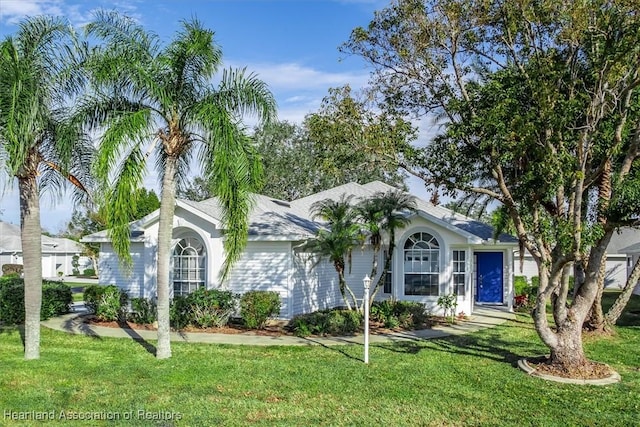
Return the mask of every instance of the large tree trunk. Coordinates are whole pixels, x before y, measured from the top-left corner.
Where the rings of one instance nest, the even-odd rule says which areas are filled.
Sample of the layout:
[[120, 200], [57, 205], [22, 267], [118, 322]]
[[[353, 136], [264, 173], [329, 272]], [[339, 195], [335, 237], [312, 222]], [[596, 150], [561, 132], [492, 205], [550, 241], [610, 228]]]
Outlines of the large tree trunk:
[[557, 335], [557, 345], [550, 348], [551, 352], [551, 363], [556, 366], [561, 368], [568, 373], [579, 373], [581, 367], [587, 365], [587, 360], [584, 354], [582, 340], [582, 322], [566, 320], [558, 330]]
[[616, 300], [605, 316], [605, 324], [611, 326], [615, 325], [620, 317], [640, 279], [640, 258], [637, 259], [631, 272], [621, 293]]
[[544, 343], [549, 347], [551, 354], [551, 363], [558, 368], [563, 370], [572, 376], [579, 377], [581, 369], [589, 363], [585, 357], [582, 345], [582, 327], [598, 291], [598, 279], [600, 266], [613, 231], [608, 230], [599, 242], [592, 247], [583, 285], [579, 289], [569, 308], [560, 298], [553, 306], [553, 317], [556, 324], [554, 329], [549, 325], [546, 310], [546, 304], [561, 279], [562, 270], [557, 270], [552, 277], [552, 272], [542, 260], [538, 264], [540, 283], [536, 305], [533, 315], [536, 330]]
[[158, 326], [157, 333], [158, 339], [156, 353], [158, 359], [171, 358], [170, 329], [170, 303], [169, 298], [171, 247], [173, 232], [173, 223], [175, 207], [175, 196], [176, 190], [175, 179], [177, 159], [169, 155], [166, 160], [162, 185], [160, 205], [158, 239], [157, 268], [157, 302]]
[[19, 177], [21, 228], [21, 237], [24, 271], [25, 334], [24, 340], [25, 352], [25, 360], [38, 359], [40, 355], [40, 319], [42, 296], [42, 274], [41, 233], [39, 195], [35, 174], [29, 174], [24, 177]]

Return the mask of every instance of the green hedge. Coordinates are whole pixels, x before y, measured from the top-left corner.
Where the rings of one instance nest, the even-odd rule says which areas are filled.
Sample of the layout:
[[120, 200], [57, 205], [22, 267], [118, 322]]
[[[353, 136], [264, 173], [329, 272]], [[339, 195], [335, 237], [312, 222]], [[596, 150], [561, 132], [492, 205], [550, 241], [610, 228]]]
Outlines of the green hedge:
[[[24, 323], [25, 316], [24, 299], [24, 283], [23, 279], [15, 276], [6, 276], [0, 278], [0, 320], [5, 324], [11, 325]], [[69, 287], [59, 282], [43, 280], [42, 291], [41, 320], [46, 320], [53, 317], [68, 313], [72, 302], [72, 293]]]
[[278, 315], [280, 311], [281, 303], [279, 294], [274, 291], [249, 291], [242, 295], [240, 302], [240, 313], [244, 323], [248, 328], [255, 329], [263, 329], [268, 318]]
[[288, 323], [287, 328], [293, 331], [295, 335], [302, 337], [312, 335], [348, 335], [353, 334], [358, 331], [361, 327], [363, 319], [361, 314], [357, 311], [340, 309], [329, 309], [301, 315], [295, 317]]

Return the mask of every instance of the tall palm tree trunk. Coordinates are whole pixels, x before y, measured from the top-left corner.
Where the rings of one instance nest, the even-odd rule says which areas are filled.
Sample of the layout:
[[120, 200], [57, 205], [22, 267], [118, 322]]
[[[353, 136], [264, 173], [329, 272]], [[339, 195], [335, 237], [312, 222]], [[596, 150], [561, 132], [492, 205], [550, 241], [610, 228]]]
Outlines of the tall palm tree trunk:
[[42, 297], [42, 274], [41, 233], [39, 195], [35, 173], [19, 178], [21, 225], [21, 236], [23, 260], [23, 264], [29, 267], [24, 269], [25, 337], [24, 336], [25, 360], [40, 359], [40, 317]]
[[[586, 326], [595, 331], [604, 332], [606, 328], [605, 320], [602, 305], [602, 297], [605, 283], [606, 261], [606, 252], [600, 266], [598, 277], [598, 291], [595, 298], [587, 320], [585, 323]], [[599, 201], [598, 212], [598, 222], [601, 226], [606, 227], [607, 223], [606, 211], [610, 203], [612, 192], [612, 162], [609, 157], [605, 162], [598, 186], [598, 197]]]
[[171, 358], [170, 334], [170, 307], [169, 296], [171, 243], [172, 241], [176, 191], [175, 178], [177, 163], [177, 159], [171, 155], [167, 157], [162, 184], [159, 219], [157, 265], [157, 288], [158, 340], [156, 352], [156, 357], [160, 359]]

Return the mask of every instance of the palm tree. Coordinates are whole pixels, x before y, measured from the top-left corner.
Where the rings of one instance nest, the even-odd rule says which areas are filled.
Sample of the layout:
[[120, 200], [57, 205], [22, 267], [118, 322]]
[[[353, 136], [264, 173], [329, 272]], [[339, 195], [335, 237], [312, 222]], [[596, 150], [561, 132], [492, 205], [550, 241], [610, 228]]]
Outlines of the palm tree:
[[327, 229], [320, 229], [317, 233], [315, 239], [309, 242], [306, 247], [319, 255], [320, 259], [327, 258], [332, 262], [338, 274], [340, 292], [348, 309], [353, 309], [347, 295], [347, 291], [354, 304], [354, 308], [358, 307], [357, 300], [354, 293], [347, 284], [345, 278], [345, 266], [350, 262], [352, 250], [361, 242], [362, 235], [355, 210], [352, 203], [353, 196], [343, 195], [339, 200], [325, 199], [314, 203], [311, 207], [311, 212], [314, 219], [318, 218], [327, 222]]
[[[409, 214], [414, 213], [417, 209], [415, 197], [408, 193], [398, 190], [390, 190], [386, 192], [376, 192], [371, 199], [371, 203], [379, 208], [380, 212], [379, 218], [380, 222], [376, 227], [387, 234], [389, 239], [388, 244], [387, 251], [385, 255], [385, 262], [382, 273], [373, 290], [370, 300], [372, 304], [379, 289], [383, 287], [386, 281], [386, 277], [391, 267], [392, 258], [395, 248], [395, 231], [405, 226], [410, 223]], [[374, 249], [374, 270], [371, 276], [373, 280], [377, 271], [377, 264], [376, 245], [372, 242]], [[376, 238], [379, 242], [377, 247], [380, 248], [382, 244], [382, 239]]]
[[109, 203], [105, 208], [105, 217], [115, 249], [125, 265], [130, 265], [128, 218], [136, 206], [135, 190], [141, 186], [149, 153], [155, 149], [156, 168], [161, 179], [161, 186], [157, 262], [158, 341], [156, 355], [159, 359], [171, 357], [169, 334], [169, 289], [170, 257], [176, 188], [187, 176], [191, 159], [197, 160], [212, 183], [224, 211], [226, 261], [222, 279], [240, 256], [247, 239], [250, 194], [258, 184], [261, 174], [260, 163], [241, 125], [244, 113], [256, 114], [260, 122], [269, 122], [275, 117], [275, 100], [264, 82], [242, 70], [224, 70], [218, 87], [211, 82], [221, 65], [221, 50], [213, 41], [214, 32], [204, 28], [196, 19], [182, 22], [182, 28], [165, 48], [161, 47], [157, 36], [147, 31], [129, 18], [113, 12], [98, 12], [95, 21], [87, 25], [87, 32], [105, 42], [89, 62], [95, 90], [83, 105], [84, 114], [92, 118], [92, 127], [105, 129], [100, 142], [96, 174], [110, 189]]
[[11, 178], [17, 179], [20, 195], [21, 236], [24, 267], [25, 303], [25, 359], [38, 359], [40, 351], [40, 316], [42, 293], [41, 234], [39, 201], [41, 190], [50, 190], [54, 199], [69, 182], [75, 184], [77, 189], [85, 190], [80, 181], [87, 177], [81, 172], [85, 166], [90, 164], [91, 146], [78, 127], [67, 120], [65, 106], [69, 99], [80, 90], [82, 81], [80, 70], [72, 56], [76, 48], [70, 27], [62, 19], [40, 16], [23, 21], [15, 37], [6, 37], [0, 45], [0, 163]]
[[355, 207], [357, 216], [363, 228], [369, 234], [369, 242], [373, 250], [372, 261], [372, 268], [369, 276], [373, 281], [377, 275], [378, 267], [378, 262], [383, 240], [382, 234], [383, 220], [383, 199], [379, 197], [368, 198], [363, 200]]

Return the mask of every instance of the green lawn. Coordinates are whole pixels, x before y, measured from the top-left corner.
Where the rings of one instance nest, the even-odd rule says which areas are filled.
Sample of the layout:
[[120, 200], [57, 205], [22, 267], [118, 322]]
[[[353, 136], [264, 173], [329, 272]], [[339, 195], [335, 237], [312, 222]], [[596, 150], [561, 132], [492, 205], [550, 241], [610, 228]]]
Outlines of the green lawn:
[[[35, 425], [34, 421], [11, 421], [10, 415], [30, 411], [81, 416], [94, 412], [102, 416], [120, 417], [121, 421], [68, 421], [62, 425], [214, 426], [277, 425], [305, 426], [310, 425], [466, 426], [473, 425], [550, 426], [635, 426], [640, 415], [640, 316], [632, 313], [623, 318], [626, 326], [618, 327], [616, 336], [598, 339], [585, 338], [589, 358], [611, 364], [622, 376], [623, 383], [605, 387], [564, 385], [529, 377], [514, 366], [519, 357], [541, 354], [546, 348], [539, 342], [528, 316], [524, 315], [499, 327], [460, 337], [372, 346], [369, 367], [362, 364], [362, 346], [322, 347], [252, 347], [173, 343], [174, 357], [159, 362], [148, 352], [149, 344], [120, 339], [103, 339], [69, 335], [42, 328], [42, 359], [29, 362], [23, 360], [20, 333], [15, 329], [0, 330], [0, 402], [4, 415], [0, 425]], [[640, 309], [640, 298], [634, 297], [631, 312]], [[144, 420], [144, 416], [171, 418], [167, 421]]]

